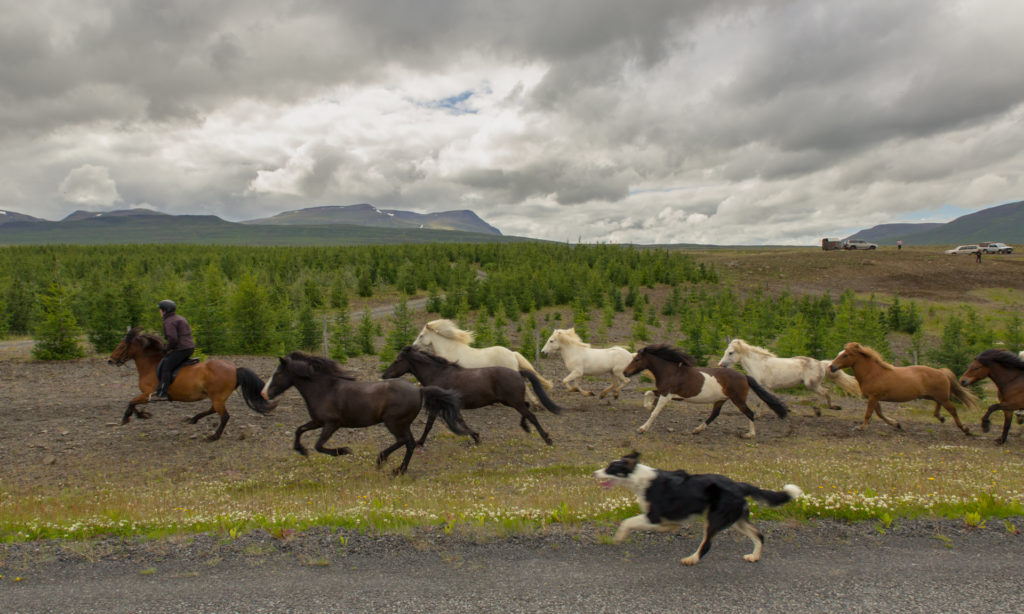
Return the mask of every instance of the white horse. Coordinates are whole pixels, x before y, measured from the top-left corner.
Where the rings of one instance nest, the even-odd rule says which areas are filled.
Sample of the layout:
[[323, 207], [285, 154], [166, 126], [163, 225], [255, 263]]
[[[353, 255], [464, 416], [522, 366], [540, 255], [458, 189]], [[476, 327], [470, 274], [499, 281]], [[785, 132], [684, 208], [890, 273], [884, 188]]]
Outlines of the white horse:
[[524, 369], [536, 375], [546, 389], [551, 389], [553, 385], [551, 381], [541, 376], [527, 359], [517, 352], [501, 346], [492, 346], [485, 348], [475, 348], [468, 346], [474, 339], [474, 332], [459, 329], [450, 319], [439, 319], [425, 323], [412, 345], [418, 349], [430, 352], [464, 367], [471, 368], [495, 366], [503, 366], [517, 371]]
[[585, 375], [611, 375], [616, 379], [599, 394], [600, 398], [604, 398], [610, 391], [617, 400], [622, 388], [631, 380], [623, 374], [623, 370], [632, 360], [633, 353], [619, 346], [602, 349], [595, 349], [581, 339], [573, 328], [554, 330], [541, 351], [545, 354], [559, 353], [570, 372], [562, 381], [570, 392], [579, 392], [586, 396], [593, 396], [592, 392], [584, 390], [571, 383]]
[[[823, 399], [830, 409], [838, 410], [842, 408], [833, 404], [829, 393], [822, 383], [826, 380], [833, 382], [849, 394], [859, 397], [861, 393], [858, 383], [853, 377], [841, 370], [834, 372], [829, 371], [830, 360], [821, 360], [805, 356], [781, 358], [766, 349], [746, 343], [741, 339], [734, 339], [730, 343], [717, 366], [728, 367], [738, 362], [746, 372], [764, 386], [770, 389], [793, 387], [803, 385]], [[821, 412], [819, 407], [815, 406], [815, 415], [820, 416]]]

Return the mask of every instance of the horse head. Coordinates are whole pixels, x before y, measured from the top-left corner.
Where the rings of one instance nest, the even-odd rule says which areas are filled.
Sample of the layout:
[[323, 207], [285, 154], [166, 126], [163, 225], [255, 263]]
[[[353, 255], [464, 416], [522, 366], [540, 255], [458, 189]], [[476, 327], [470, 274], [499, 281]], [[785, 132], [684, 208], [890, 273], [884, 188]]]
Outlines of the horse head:
[[410, 354], [417, 351], [412, 346], [406, 345], [399, 352], [394, 360], [385, 370], [381, 376], [384, 379], [389, 379], [399, 377], [411, 371]]
[[729, 367], [736, 363], [739, 359], [740, 352], [743, 342], [739, 339], [733, 339], [727, 347], [722, 357], [718, 363], [718, 367]]
[[548, 355], [560, 351], [561, 347], [560, 340], [563, 334], [566, 329], [555, 329], [551, 334], [541, 350], [543, 354]]
[[975, 358], [964, 373], [959, 379], [960, 386], [967, 386], [989, 377], [990, 373], [989, 367], [979, 360]]
[[836, 357], [829, 365], [830, 372], [835, 372], [841, 369], [851, 367], [861, 358], [865, 357], [869, 357], [873, 354], [878, 355], [872, 349], [870, 355], [866, 350], [871, 349], [856, 342], [848, 342]]
[[141, 354], [149, 353], [154, 354], [162, 354], [163, 342], [154, 335], [143, 333], [142, 327], [128, 327], [124, 337], [108, 358], [108, 364], [120, 366], [129, 360], [134, 359]]

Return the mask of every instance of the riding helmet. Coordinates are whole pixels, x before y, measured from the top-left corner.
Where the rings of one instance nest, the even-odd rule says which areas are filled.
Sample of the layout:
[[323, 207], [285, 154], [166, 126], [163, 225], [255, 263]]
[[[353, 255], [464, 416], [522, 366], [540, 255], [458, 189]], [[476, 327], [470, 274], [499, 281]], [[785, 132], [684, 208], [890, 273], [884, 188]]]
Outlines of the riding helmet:
[[168, 313], [176, 312], [176, 305], [173, 301], [165, 299], [166, 300], [161, 300], [158, 304], [158, 308]]

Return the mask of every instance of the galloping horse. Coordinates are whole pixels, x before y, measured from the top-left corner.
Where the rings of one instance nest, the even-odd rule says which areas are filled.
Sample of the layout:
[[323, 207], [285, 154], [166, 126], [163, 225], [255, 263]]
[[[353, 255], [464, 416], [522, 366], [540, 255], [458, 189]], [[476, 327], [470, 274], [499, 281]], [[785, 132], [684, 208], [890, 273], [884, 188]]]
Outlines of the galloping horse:
[[988, 377], [994, 382], [997, 388], [999, 403], [990, 405], [983, 417], [981, 425], [984, 432], [988, 432], [990, 427], [989, 416], [996, 411], [1003, 410], [1004, 418], [1002, 433], [995, 441], [1001, 445], [1006, 441], [1010, 427], [1013, 413], [1024, 410], [1024, 360], [1010, 351], [990, 349], [982, 352], [974, 359], [960, 379], [960, 385], [967, 386]]
[[941, 422], [946, 421], [939, 413], [942, 406], [952, 415], [957, 426], [966, 434], [970, 434], [968, 428], [963, 425], [951, 400], [955, 398], [961, 401], [967, 409], [978, 410], [978, 399], [960, 385], [952, 371], [946, 368], [938, 369], [922, 365], [896, 367], [886, 362], [875, 349], [850, 341], [828, 367], [834, 372], [847, 367], [851, 367], [863, 394], [868, 400], [863, 423], [854, 428], [861, 431], [865, 428], [874, 413], [895, 429], [902, 429], [899, 423], [884, 416], [881, 412], [880, 401], [903, 402], [924, 398], [935, 402], [933, 416]]
[[585, 375], [600, 375], [609, 374], [615, 378], [611, 385], [604, 389], [600, 394], [600, 398], [604, 398], [610, 391], [617, 400], [620, 390], [631, 380], [623, 374], [623, 370], [632, 359], [632, 353], [619, 346], [602, 349], [595, 349], [581, 339], [573, 328], [568, 329], [555, 329], [541, 350], [545, 354], [559, 353], [570, 372], [562, 381], [570, 392], [579, 392], [586, 396], [593, 396], [592, 392], [581, 389], [571, 383]]
[[[828, 390], [823, 386], [823, 381], [827, 379], [834, 382], [851, 395], [860, 396], [860, 390], [855, 378], [840, 370], [834, 372], [829, 370], [830, 361], [804, 356], [781, 358], [764, 348], [749, 344], [743, 340], [738, 338], [731, 341], [718, 364], [719, 367], [730, 367], [738, 362], [744, 369], [762, 385], [771, 390], [802, 385], [815, 393], [825, 401], [827, 407], [838, 411], [841, 407], [833, 404]], [[820, 408], [815, 406], [815, 416], [821, 416]]]
[[[539, 434], [548, 445], [552, 445], [552, 439], [541, 426], [525, 397], [526, 388], [522, 378], [528, 379], [544, 407], [556, 415], [563, 411], [546, 393], [536, 375], [524, 369], [516, 371], [502, 367], [466, 368], [429, 353], [420, 351], [410, 346], [405, 346], [381, 376], [386, 379], [395, 378], [410, 372], [424, 385], [431, 385], [453, 390], [459, 393], [463, 409], [473, 409], [499, 403], [515, 409], [521, 416], [520, 426], [525, 432], [530, 433], [529, 423], [533, 424]], [[434, 422], [434, 416], [429, 416], [423, 433], [417, 444], [422, 446]]]
[[673, 395], [693, 403], [713, 403], [712, 412], [703, 423], [694, 430], [692, 434], [699, 434], [717, 418], [726, 400], [731, 400], [750, 422], [749, 431], [742, 436], [749, 439], [757, 435], [754, 425], [755, 416], [746, 403], [749, 390], [753, 390], [781, 419], [789, 413], [784, 403], [765, 389], [752, 377], [732, 369], [715, 367], [699, 367], [695, 359], [682, 351], [664, 344], [646, 346], [638, 351], [623, 373], [629, 377], [646, 369], [654, 375], [658, 401], [646, 423], [636, 429], [638, 433], [644, 433]]
[[273, 399], [294, 385], [305, 401], [311, 420], [296, 429], [293, 448], [304, 456], [309, 454], [301, 442], [301, 435], [309, 430], [322, 429], [314, 448], [320, 453], [336, 456], [351, 454], [349, 447], [327, 448], [323, 445], [338, 428], [364, 428], [383, 422], [397, 442], [378, 453], [376, 464], [378, 469], [392, 452], [403, 446], [407, 448], [402, 463], [394, 473], [398, 476], [406, 471], [416, 446], [410, 426], [424, 406], [432, 417], [440, 414], [450, 430], [456, 434], [469, 435], [478, 442], [480, 437], [466, 425], [461, 416], [459, 398], [456, 392], [431, 386], [421, 387], [403, 380], [360, 382], [333, 360], [297, 351], [279, 359], [279, 364], [261, 393], [264, 399]]
[[[209, 398], [211, 402], [211, 408], [186, 420], [194, 425], [202, 418], [217, 412], [221, 419], [215, 432], [206, 438], [211, 441], [219, 439], [229, 419], [225, 401], [236, 388], [240, 388], [247, 406], [264, 415], [276, 407], [277, 403], [267, 403], [259, 394], [265, 384], [255, 372], [243, 367], [237, 367], [228, 360], [214, 359], [182, 367], [168, 390], [169, 400], [179, 402], [194, 402]], [[137, 405], [148, 403], [149, 396], [158, 385], [156, 370], [162, 356], [164, 343], [158, 336], [148, 333], [143, 333], [141, 327], [130, 328], [108, 359], [109, 363], [119, 366], [130, 360], [134, 360], [139, 376], [139, 387], [141, 394], [130, 400], [121, 424], [128, 423], [133, 412], [138, 418], [146, 419], [152, 416], [147, 412], [138, 410]]]
[[552, 388], [552, 383], [538, 373], [528, 360], [519, 353], [501, 346], [492, 346], [485, 348], [473, 348], [468, 345], [474, 340], [474, 333], [457, 328], [450, 319], [438, 319], [426, 323], [412, 344], [415, 348], [429, 352], [447, 359], [464, 367], [502, 366], [517, 371], [524, 369], [536, 375], [548, 391]]

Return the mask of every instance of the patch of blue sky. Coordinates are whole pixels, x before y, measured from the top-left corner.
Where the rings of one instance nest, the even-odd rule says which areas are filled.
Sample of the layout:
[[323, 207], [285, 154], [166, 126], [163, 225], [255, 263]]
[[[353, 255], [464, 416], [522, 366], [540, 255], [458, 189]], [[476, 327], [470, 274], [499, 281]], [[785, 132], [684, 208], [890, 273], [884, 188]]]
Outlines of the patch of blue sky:
[[431, 100], [417, 103], [425, 108], [444, 110], [457, 115], [472, 114], [477, 114], [476, 110], [469, 107], [468, 103], [471, 98], [476, 92], [473, 90], [467, 90], [458, 94], [449, 97], [436, 100]]

